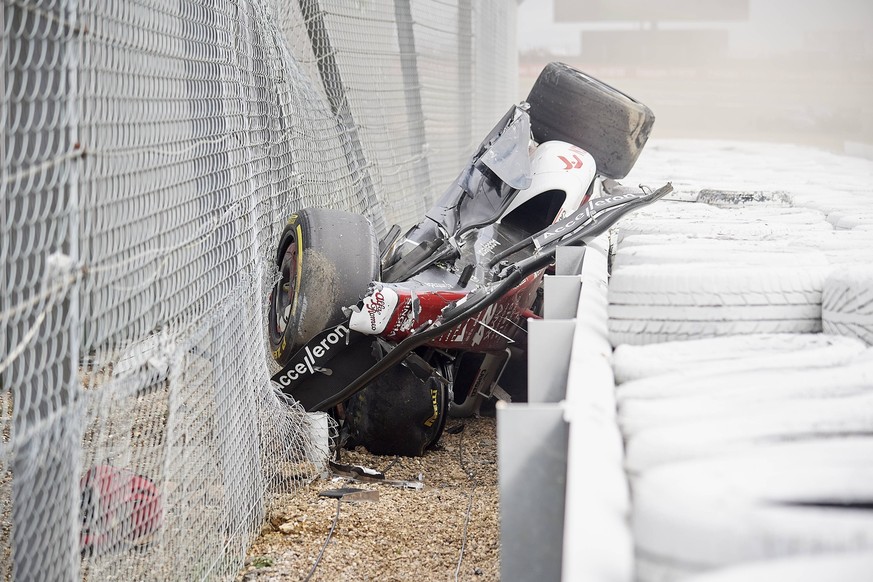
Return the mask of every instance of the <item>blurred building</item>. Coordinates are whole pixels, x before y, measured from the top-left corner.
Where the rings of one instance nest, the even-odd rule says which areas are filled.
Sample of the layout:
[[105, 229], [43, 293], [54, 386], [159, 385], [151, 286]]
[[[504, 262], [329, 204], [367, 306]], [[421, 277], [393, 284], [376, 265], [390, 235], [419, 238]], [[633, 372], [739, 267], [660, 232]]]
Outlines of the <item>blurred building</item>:
[[842, 150], [846, 141], [873, 144], [873, 1], [856, 0], [524, 0], [518, 9], [521, 86], [524, 95], [544, 62], [556, 59], [567, 61], [615, 85], [651, 106], [657, 117], [655, 136], [757, 139], [809, 143]]

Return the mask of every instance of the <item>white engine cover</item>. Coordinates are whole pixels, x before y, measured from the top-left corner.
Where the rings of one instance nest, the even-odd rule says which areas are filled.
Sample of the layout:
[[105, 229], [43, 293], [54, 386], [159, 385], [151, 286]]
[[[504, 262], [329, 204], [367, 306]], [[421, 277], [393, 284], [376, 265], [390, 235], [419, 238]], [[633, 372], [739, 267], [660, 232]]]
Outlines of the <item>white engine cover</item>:
[[501, 218], [541, 193], [552, 190], [562, 190], [567, 195], [556, 220], [558, 220], [575, 210], [582, 204], [584, 197], [596, 175], [596, 163], [592, 156], [584, 150], [567, 142], [557, 141], [549, 141], [539, 145], [533, 155], [531, 162], [532, 182], [528, 188], [519, 191], [512, 202], [503, 213]]

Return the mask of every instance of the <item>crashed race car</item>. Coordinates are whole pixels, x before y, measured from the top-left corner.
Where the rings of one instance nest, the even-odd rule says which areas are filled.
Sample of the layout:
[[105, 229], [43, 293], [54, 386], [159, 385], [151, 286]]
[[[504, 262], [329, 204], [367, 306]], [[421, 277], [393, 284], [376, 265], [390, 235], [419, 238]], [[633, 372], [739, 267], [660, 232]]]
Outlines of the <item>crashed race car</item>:
[[281, 275], [269, 298], [268, 334], [273, 356], [283, 368], [272, 379], [308, 411], [329, 411], [351, 443], [365, 446], [371, 453], [416, 456], [438, 442], [449, 415], [474, 415], [483, 399], [502, 394], [498, 384], [510, 354], [509, 346], [525, 333], [526, 319], [539, 317], [542, 280], [560, 245], [584, 245], [608, 230], [622, 215], [661, 198], [673, 189], [669, 183], [657, 189], [623, 187], [615, 181], [630, 172], [648, 137], [655, 117], [645, 105], [565, 64], [551, 63], [541, 73], [525, 102], [511, 107], [488, 135], [437, 204], [404, 235], [396, 225], [379, 241], [366, 217], [322, 208], [304, 208], [290, 217], [280, 239], [275, 260]]

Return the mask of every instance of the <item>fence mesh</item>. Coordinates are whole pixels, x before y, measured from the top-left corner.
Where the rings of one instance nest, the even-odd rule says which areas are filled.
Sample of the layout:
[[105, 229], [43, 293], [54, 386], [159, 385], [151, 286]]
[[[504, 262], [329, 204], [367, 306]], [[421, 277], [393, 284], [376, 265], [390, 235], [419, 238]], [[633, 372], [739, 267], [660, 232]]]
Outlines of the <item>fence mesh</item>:
[[516, 98], [515, 0], [230, 0], [3, 0], [0, 9], [2, 37], [2, 189], [0, 315], [3, 336], [0, 372], [0, 577], [18, 580], [167, 580], [228, 579], [234, 577], [271, 501], [317, 475], [326, 460], [327, 419], [304, 413], [273, 389], [264, 335], [265, 299], [277, 275], [271, 260], [287, 215], [306, 206], [322, 206], [361, 212], [382, 235], [393, 222], [409, 227], [448, 186], [475, 144]]

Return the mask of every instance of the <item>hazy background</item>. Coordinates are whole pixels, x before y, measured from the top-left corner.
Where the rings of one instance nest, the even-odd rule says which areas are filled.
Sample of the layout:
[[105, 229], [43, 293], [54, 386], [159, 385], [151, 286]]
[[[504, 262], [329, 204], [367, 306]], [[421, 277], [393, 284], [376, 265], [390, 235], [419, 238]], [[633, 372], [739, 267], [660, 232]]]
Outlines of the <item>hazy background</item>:
[[521, 99], [525, 97], [541, 68], [551, 60], [562, 60], [616, 87], [653, 108], [657, 119], [652, 137], [700, 137], [720, 139], [750, 139], [814, 145], [838, 151], [853, 150], [873, 156], [873, 0], [522, 0], [518, 12], [518, 37]]

